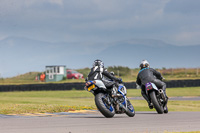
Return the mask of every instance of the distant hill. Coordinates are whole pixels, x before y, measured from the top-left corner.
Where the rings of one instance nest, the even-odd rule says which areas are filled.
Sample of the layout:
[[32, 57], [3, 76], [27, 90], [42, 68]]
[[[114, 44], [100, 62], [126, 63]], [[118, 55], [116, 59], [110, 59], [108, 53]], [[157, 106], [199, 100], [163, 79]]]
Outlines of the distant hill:
[[24, 74], [23, 74], [15, 76], [15, 77], [9, 78], [7, 79], [20, 80], [35, 80], [35, 77], [42, 73], [43, 72], [29, 72]]
[[160, 40], [146, 39], [134, 39], [122, 41], [107, 43], [103, 43], [95, 44], [76, 42], [78, 43], [63, 42], [59, 42], [51, 43], [43, 41], [35, 40], [30, 39], [22, 37], [8, 37], [0, 41], [0, 71], [1, 77], [11, 77], [32, 71], [45, 71], [45, 65], [65, 65], [69, 68], [75, 69], [79, 69], [87, 67], [91, 67], [94, 60], [97, 59], [101, 59], [104, 63], [106, 67], [111, 66], [126, 66], [130, 68], [138, 68], [139, 64], [143, 59], [147, 59], [150, 63], [151, 67], [156, 68], [191, 68], [200, 67], [199, 56], [200, 58], [200, 45], [192, 46], [177, 46], [166, 43]]
[[138, 44], [124, 41], [125, 42], [120, 42], [115, 45], [111, 46], [99, 53], [99, 57], [104, 59], [104, 62], [113, 62], [108, 65], [116, 64], [120, 65], [119, 64], [133, 68], [134, 68], [138, 67], [141, 60], [146, 59], [149, 61], [151, 66], [153, 67], [160, 68], [164, 67], [171, 68], [169, 67], [176, 68], [181, 68], [200, 67], [200, 62], [198, 61], [200, 57], [200, 45], [192, 46], [175, 46], [173, 45], [155, 42], [155, 44], [151, 41], [152, 42], [148, 44], [148, 42]]
[[0, 84], [6, 84], [4, 85], [11, 84], [32, 84], [39, 83], [39, 81], [36, 81], [36, 76], [42, 73], [40, 72], [30, 72], [26, 73], [12, 77], [8, 78], [1, 78], [0, 80]]

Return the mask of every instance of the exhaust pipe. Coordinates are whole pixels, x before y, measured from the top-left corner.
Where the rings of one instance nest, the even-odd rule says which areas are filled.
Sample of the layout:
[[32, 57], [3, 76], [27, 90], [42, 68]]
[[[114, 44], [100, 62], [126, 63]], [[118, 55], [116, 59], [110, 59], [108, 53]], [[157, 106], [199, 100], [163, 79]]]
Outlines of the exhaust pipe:
[[162, 98], [163, 98], [163, 99], [165, 103], [167, 99], [166, 98], [163, 90], [161, 89], [158, 90], [158, 91]]

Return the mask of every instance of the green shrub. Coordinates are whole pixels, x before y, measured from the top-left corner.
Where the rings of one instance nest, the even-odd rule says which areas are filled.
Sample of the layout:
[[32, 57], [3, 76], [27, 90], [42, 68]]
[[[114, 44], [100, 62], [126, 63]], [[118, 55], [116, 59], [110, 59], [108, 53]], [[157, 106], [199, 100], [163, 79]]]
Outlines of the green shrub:
[[109, 66], [108, 69], [109, 72], [113, 71], [115, 74], [115, 75], [120, 76], [125, 76], [130, 74], [131, 70], [130, 68], [121, 66]]

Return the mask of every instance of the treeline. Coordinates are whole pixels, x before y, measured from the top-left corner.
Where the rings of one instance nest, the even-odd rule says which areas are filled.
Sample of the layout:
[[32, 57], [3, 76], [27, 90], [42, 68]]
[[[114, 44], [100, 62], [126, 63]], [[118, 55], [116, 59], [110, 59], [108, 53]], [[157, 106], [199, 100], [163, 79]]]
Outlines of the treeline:
[[[199, 79], [200, 77], [200, 68], [164, 68], [160, 69], [155, 69], [158, 71], [168, 80], [188, 79]], [[109, 66], [107, 68], [109, 72], [113, 71], [114, 72], [116, 76], [122, 77], [129, 81], [135, 80], [140, 69], [138, 68], [131, 68], [123, 66]], [[84, 77], [88, 77], [87, 76], [90, 71], [90, 68], [86, 68], [82, 69], [76, 70], [84, 75]]]
[[[107, 69], [110, 73], [111, 71], [115, 73], [115, 75], [120, 76], [125, 76], [131, 73], [131, 69], [129, 67], [117, 66], [111, 66], [107, 67]], [[87, 77], [89, 73], [91, 68], [85, 68], [83, 69], [78, 69], [76, 70], [84, 75], [84, 77]]]
[[[161, 73], [166, 80], [177, 80], [196, 79], [200, 79], [200, 68], [163, 68], [161, 69], [155, 69], [157, 70]], [[123, 66], [109, 66], [107, 68], [109, 72], [113, 71], [114, 72], [116, 76], [118, 76], [122, 78], [124, 82], [132, 82], [136, 81], [136, 78], [138, 73], [140, 69], [138, 68], [131, 68]], [[0, 80], [0, 84], [8, 84], [12, 83], [19, 84], [32, 84], [37, 83], [39, 82], [35, 80], [36, 76], [42, 72], [29, 72], [24, 74], [18, 75], [16, 77], [8, 78], [1, 78]], [[81, 69], [77, 69], [75, 70], [83, 74], [85, 79], [87, 77], [89, 73], [91, 68], [85, 68]], [[60, 82], [75, 82], [78, 80], [72, 80], [66, 79], [64, 80]], [[84, 82], [84, 78], [83, 80], [80, 80], [80, 82]]]
[[125, 76], [131, 73], [131, 69], [129, 67], [117, 66], [110, 66], [109, 68], [108, 66], [108, 71], [110, 71], [110, 72], [112, 71], [116, 74], [114, 75], [121, 76]]

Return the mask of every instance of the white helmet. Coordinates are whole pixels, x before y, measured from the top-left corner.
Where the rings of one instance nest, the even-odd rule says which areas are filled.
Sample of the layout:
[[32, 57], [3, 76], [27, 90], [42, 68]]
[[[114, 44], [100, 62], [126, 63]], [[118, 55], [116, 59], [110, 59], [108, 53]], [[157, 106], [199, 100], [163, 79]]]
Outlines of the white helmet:
[[104, 63], [100, 60], [98, 59], [94, 61], [93, 66], [93, 67], [98, 66], [103, 68], [104, 67]]
[[141, 64], [140, 62], [140, 66], [141, 70], [143, 68], [149, 67], [149, 62], [146, 60], [142, 60]]

